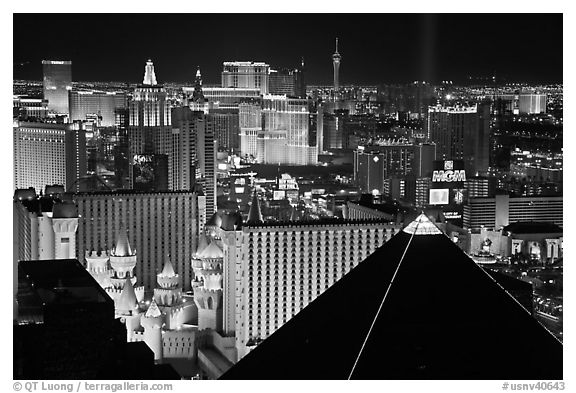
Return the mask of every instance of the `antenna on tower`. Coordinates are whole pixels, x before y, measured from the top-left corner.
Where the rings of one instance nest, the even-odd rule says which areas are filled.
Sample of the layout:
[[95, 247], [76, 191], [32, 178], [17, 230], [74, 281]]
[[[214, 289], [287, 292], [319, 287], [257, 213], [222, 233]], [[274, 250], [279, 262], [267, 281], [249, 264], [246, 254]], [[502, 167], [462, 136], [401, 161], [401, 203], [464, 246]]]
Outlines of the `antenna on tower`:
[[336, 51], [334, 52], [338, 53], [338, 37], [336, 37]]

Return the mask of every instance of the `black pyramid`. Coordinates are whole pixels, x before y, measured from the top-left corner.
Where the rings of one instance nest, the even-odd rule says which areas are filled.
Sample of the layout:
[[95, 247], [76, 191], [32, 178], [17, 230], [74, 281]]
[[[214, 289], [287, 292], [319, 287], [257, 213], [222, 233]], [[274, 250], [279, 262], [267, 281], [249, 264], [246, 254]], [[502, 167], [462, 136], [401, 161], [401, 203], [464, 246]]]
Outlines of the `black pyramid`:
[[327, 379], [331, 380], [360, 379], [449, 379], [453, 380], [488, 379], [562, 379], [562, 344], [531, 316], [529, 312], [422, 214], [414, 221], [355, 268], [259, 345], [223, 375], [221, 379]]

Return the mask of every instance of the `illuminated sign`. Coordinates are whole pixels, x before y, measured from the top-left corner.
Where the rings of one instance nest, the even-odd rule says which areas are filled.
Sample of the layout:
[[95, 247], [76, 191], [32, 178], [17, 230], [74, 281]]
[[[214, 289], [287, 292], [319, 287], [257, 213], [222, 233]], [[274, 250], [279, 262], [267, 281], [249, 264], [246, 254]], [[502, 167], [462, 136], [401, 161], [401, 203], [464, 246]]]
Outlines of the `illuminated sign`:
[[273, 195], [273, 199], [276, 200], [281, 200], [285, 199], [285, 191], [281, 191], [275, 190]]
[[449, 189], [430, 189], [430, 205], [445, 205], [449, 203]]
[[462, 182], [466, 180], [465, 170], [434, 170], [432, 180], [434, 182]]
[[244, 187], [235, 187], [235, 193], [238, 194], [243, 194], [245, 189]]
[[459, 212], [453, 211], [445, 211], [443, 213], [446, 219], [458, 219], [462, 218], [462, 216]]

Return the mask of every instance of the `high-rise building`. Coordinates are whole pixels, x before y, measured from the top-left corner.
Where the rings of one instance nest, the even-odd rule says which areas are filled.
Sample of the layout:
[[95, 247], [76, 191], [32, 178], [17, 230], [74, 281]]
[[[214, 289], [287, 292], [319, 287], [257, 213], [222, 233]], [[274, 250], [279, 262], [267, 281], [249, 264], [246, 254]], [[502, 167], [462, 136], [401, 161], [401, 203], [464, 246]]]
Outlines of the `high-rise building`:
[[294, 73], [295, 84], [294, 91], [295, 96], [299, 98], [307, 98], [306, 86], [305, 75], [305, 66], [304, 59], [302, 57], [301, 62], [299, 67], [293, 71]]
[[512, 223], [524, 221], [528, 221], [553, 223], [561, 227], [563, 226], [563, 196], [540, 197], [536, 196], [530, 197], [511, 197], [507, 195], [496, 195], [495, 197], [481, 198], [470, 198], [464, 206], [463, 217], [463, 222], [464, 228], [474, 229], [478, 229], [482, 227], [491, 228], [498, 230]]
[[173, 118], [170, 171], [172, 190], [197, 190], [196, 185], [201, 185], [206, 199], [207, 214], [211, 216], [217, 209], [216, 202], [216, 159], [218, 143], [214, 136], [215, 121], [211, 116], [197, 111], [193, 111], [188, 107], [181, 107], [172, 109]]
[[[128, 135], [131, 165], [137, 167], [130, 172], [132, 189], [136, 183], [141, 183], [140, 189], [151, 191], [164, 191], [172, 188], [170, 169], [174, 166], [170, 163], [172, 159], [171, 106], [167, 98], [166, 91], [163, 86], [157, 83], [153, 62], [148, 60], [145, 67], [143, 83], [135, 88], [132, 99], [129, 104], [129, 118]], [[143, 162], [148, 168], [141, 167]], [[142, 177], [133, 177], [138, 174]]]
[[198, 234], [206, 221], [206, 198], [192, 191], [150, 193], [129, 191], [78, 193], [72, 196], [78, 208], [79, 219], [77, 235], [77, 258], [83, 262], [85, 252], [111, 249], [116, 240], [119, 228], [123, 225], [138, 256], [139, 260], [134, 269], [136, 275], [149, 292], [154, 288], [156, 281], [156, 274], [161, 271], [165, 260], [169, 257], [176, 271], [181, 277], [184, 290], [190, 290], [193, 276], [190, 261], [196, 249]]
[[92, 90], [86, 91], [69, 91], [70, 121], [79, 120], [86, 120], [88, 116], [96, 115], [99, 119], [99, 125], [103, 127], [113, 127], [115, 124], [115, 110], [127, 107], [126, 94], [122, 92], [108, 92]]
[[431, 174], [435, 153], [436, 146], [433, 144], [415, 144], [404, 141], [385, 141], [378, 145], [366, 146], [360, 146], [354, 152], [354, 179], [357, 183], [362, 191], [370, 193], [376, 190], [380, 193], [385, 194], [386, 183], [390, 178], [395, 177], [400, 180], [408, 174], [412, 174], [417, 178], [426, 176]]
[[223, 241], [224, 286], [223, 329], [228, 334], [235, 333], [239, 359], [246, 355], [252, 347], [269, 336], [364, 259], [401, 229], [400, 225], [390, 223], [386, 220], [341, 220], [270, 223], [263, 222], [258, 200], [255, 196], [245, 225], [232, 213], [221, 219], [218, 237]]
[[283, 94], [289, 96], [296, 96], [296, 87], [297, 70], [294, 70], [285, 68], [281, 68], [277, 70], [270, 69], [269, 78], [269, 90], [270, 94]]
[[33, 187], [39, 191], [47, 184], [64, 184], [67, 190], [74, 191], [78, 189], [77, 179], [85, 175], [87, 170], [86, 147], [86, 135], [80, 124], [62, 124], [15, 122], [13, 129], [14, 157], [14, 185], [15, 189]]
[[239, 118], [240, 140], [240, 152], [242, 156], [252, 157], [255, 159], [257, 155], [257, 139], [258, 133], [262, 131], [262, 107], [261, 100], [257, 99], [245, 100], [239, 104]]
[[334, 87], [335, 97], [337, 97], [340, 86], [339, 77], [339, 72], [340, 64], [342, 56], [339, 54], [338, 49], [338, 38], [336, 38], [336, 49], [334, 54], [332, 55], [334, 71]]
[[233, 62], [224, 62], [221, 81], [221, 86], [225, 88], [229, 87], [240, 88], [259, 89], [261, 94], [269, 94], [269, 77], [270, 67], [268, 64], [261, 62], [239, 61]]
[[427, 137], [437, 145], [436, 156], [438, 160], [464, 160], [465, 170], [471, 174], [482, 175], [488, 172], [489, 160], [490, 109], [488, 104], [483, 103], [472, 107], [448, 107], [436, 106], [428, 108], [427, 131]]
[[68, 93], [72, 88], [72, 61], [67, 61], [43, 60], [43, 89], [44, 99], [48, 101], [48, 109], [58, 114], [62, 114], [69, 115], [69, 110]]
[[323, 144], [321, 151], [326, 151], [329, 149], [341, 149], [345, 147], [345, 142], [346, 138], [345, 131], [345, 123], [346, 117], [345, 113], [340, 112], [336, 114], [331, 114], [327, 113], [323, 114], [322, 125], [322, 130], [318, 131], [323, 133], [322, 139]]
[[239, 113], [238, 109], [210, 109], [207, 117], [213, 124], [215, 140], [218, 142], [218, 147], [227, 151], [231, 151], [233, 149], [238, 149], [240, 146]]
[[257, 142], [257, 153], [256, 158], [258, 162], [269, 164], [302, 165], [317, 165], [317, 146], [309, 146], [309, 105], [308, 100], [276, 95], [264, 95], [263, 100], [262, 116], [263, 131], [258, 133]]

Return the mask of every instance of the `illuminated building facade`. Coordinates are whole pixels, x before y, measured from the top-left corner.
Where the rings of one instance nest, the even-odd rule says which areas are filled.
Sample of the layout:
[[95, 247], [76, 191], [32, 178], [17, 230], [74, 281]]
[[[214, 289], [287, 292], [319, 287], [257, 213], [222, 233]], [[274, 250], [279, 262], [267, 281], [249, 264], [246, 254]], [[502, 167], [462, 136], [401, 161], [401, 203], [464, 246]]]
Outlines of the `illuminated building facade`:
[[265, 339], [348, 272], [360, 263], [401, 229], [400, 225], [392, 224], [386, 219], [319, 221], [307, 221], [295, 223], [263, 223], [258, 198], [254, 197], [247, 221], [244, 225], [237, 215], [231, 214], [223, 216], [216, 235], [223, 240], [223, 262], [224, 276], [223, 325], [226, 334], [235, 334], [239, 360], [245, 356], [256, 344]]
[[47, 117], [48, 113], [48, 101], [44, 99], [40, 98], [36, 98], [20, 96], [14, 96], [13, 103], [14, 117], [18, 117], [20, 119], [25, 119], [32, 118], [43, 119]]
[[537, 114], [546, 113], [547, 103], [547, 94], [531, 93], [516, 93], [514, 94], [500, 94], [495, 97], [498, 100], [503, 104], [504, 113], [507, 113], [515, 115], [524, 114]]
[[[152, 155], [156, 154], [168, 156], [168, 168], [171, 168], [171, 106], [167, 99], [166, 92], [163, 86], [157, 83], [154, 67], [152, 61], [148, 60], [145, 67], [145, 72], [143, 83], [134, 89], [133, 97], [129, 104], [129, 119], [128, 136], [132, 158], [137, 155]], [[172, 188], [170, 181], [167, 187]], [[167, 179], [171, 179], [170, 172]]]
[[[235, 327], [238, 355], [241, 359], [254, 344], [270, 335], [385, 242], [391, 238], [400, 228], [392, 224], [381, 222], [348, 221], [336, 224], [304, 223], [296, 225], [256, 224], [245, 226], [242, 230], [241, 259], [236, 261], [236, 286], [237, 318]], [[237, 252], [235, 245], [229, 249], [229, 253]], [[225, 268], [229, 266], [225, 260]]]
[[68, 61], [42, 60], [43, 70], [43, 89], [44, 99], [48, 101], [48, 109], [54, 113], [69, 115], [69, 110], [68, 93], [72, 88], [72, 62]]
[[14, 157], [14, 188], [21, 188], [33, 187], [39, 191], [47, 184], [60, 184], [65, 185], [66, 189], [72, 191], [78, 189], [77, 179], [86, 174], [87, 167], [86, 150], [86, 138], [85, 131], [77, 124], [62, 124], [15, 122], [13, 129]]
[[507, 195], [496, 195], [495, 197], [489, 198], [470, 198], [464, 206], [464, 228], [477, 229], [483, 226], [487, 228], [492, 228], [497, 230], [510, 224], [521, 221], [531, 221], [544, 223], [546, 222], [555, 224], [562, 228], [563, 226], [563, 196], [547, 197], [511, 197]]
[[445, 107], [439, 106], [429, 107], [426, 127], [427, 137], [437, 145], [436, 157], [440, 160], [464, 160], [465, 170], [471, 175], [482, 175], [488, 172], [489, 160], [490, 109], [488, 104], [479, 104], [472, 107]]
[[258, 133], [257, 140], [257, 151], [256, 158], [258, 162], [269, 164], [302, 165], [317, 165], [317, 146], [309, 146], [309, 100], [292, 98], [281, 95], [264, 95], [263, 100], [262, 115], [263, 131]]
[[239, 104], [239, 118], [240, 140], [240, 152], [242, 156], [256, 158], [257, 154], [257, 139], [258, 135], [262, 130], [262, 105], [260, 100], [250, 100]]
[[101, 118], [99, 125], [103, 127], [113, 127], [115, 124], [115, 110], [127, 107], [127, 101], [126, 94], [121, 92], [107, 92], [91, 90], [89, 91], [70, 91], [69, 96], [70, 120], [86, 120], [88, 115], [95, 115]]
[[252, 62], [236, 61], [234, 62], [224, 62], [221, 78], [221, 86], [225, 88], [231, 87], [236, 88], [259, 89], [261, 94], [269, 94], [269, 79], [270, 67], [268, 64], [261, 62]]
[[176, 271], [181, 277], [184, 290], [190, 290], [193, 276], [190, 261], [196, 248], [198, 234], [206, 221], [206, 198], [190, 191], [153, 193], [126, 191], [111, 192], [77, 193], [72, 196], [78, 208], [79, 218], [77, 237], [78, 253], [77, 258], [83, 261], [84, 251], [95, 251], [109, 249], [115, 240], [115, 236], [121, 224], [125, 226], [133, 248], [137, 250], [139, 261], [135, 268], [135, 272], [147, 290], [151, 291], [154, 287], [157, 273], [161, 271], [168, 254]]

